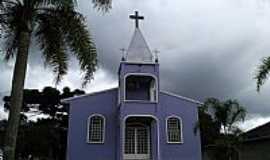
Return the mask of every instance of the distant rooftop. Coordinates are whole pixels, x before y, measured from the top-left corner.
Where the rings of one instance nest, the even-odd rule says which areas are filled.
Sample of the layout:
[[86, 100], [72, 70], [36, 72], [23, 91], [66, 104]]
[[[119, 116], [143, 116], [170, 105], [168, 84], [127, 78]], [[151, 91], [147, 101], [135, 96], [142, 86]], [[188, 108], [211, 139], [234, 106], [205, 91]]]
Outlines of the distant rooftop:
[[253, 141], [257, 140], [270, 139], [270, 122], [269, 122], [267, 123], [266, 123], [262, 125], [250, 130], [243, 134], [246, 138], [247, 141]]

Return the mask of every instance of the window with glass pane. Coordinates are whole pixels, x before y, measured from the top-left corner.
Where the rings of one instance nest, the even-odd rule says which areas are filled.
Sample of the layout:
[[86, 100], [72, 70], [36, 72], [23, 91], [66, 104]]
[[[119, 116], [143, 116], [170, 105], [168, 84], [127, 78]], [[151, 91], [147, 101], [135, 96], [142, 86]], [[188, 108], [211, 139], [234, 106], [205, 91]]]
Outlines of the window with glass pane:
[[96, 143], [102, 143], [104, 140], [104, 118], [101, 116], [92, 116], [91, 118], [90, 116], [89, 129], [89, 135], [88, 133], [89, 137], [88, 137], [89, 142]]
[[171, 143], [177, 143], [182, 142], [181, 124], [181, 123], [180, 119], [173, 117], [172, 118], [168, 118], [167, 121], [167, 134], [168, 142]]

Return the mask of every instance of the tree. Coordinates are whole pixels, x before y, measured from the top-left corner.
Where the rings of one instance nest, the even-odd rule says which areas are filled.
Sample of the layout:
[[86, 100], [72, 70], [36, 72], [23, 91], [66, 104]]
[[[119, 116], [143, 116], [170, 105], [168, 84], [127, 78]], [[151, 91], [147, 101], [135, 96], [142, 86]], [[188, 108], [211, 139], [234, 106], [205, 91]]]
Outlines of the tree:
[[[68, 122], [68, 106], [61, 103], [61, 99], [66, 98], [72, 97], [84, 94], [86, 93], [82, 90], [76, 89], [72, 91], [66, 86], [61, 93], [57, 88], [48, 87], [44, 87], [41, 91], [34, 89], [24, 89], [23, 100], [23, 106], [21, 111], [21, 115], [24, 121], [21, 120], [17, 142], [16, 153], [16, 160], [21, 158], [25, 159], [31, 155], [33, 156], [33, 158], [56, 160], [65, 160], [66, 152], [66, 145]], [[10, 109], [10, 96], [4, 96], [4, 104], [6, 111]], [[2, 129], [1, 128], [5, 127], [5, 121], [0, 122], [0, 142], [3, 137], [1, 133]], [[42, 115], [40, 114], [44, 115], [36, 121], [31, 121], [33, 116]]]
[[[72, 92], [68, 87], [64, 87], [62, 93], [57, 89], [52, 87], [47, 86], [43, 88], [41, 92], [37, 89], [24, 89], [23, 94], [23, 101], [22, 105], [21, 114], [26, 118], [35, 116], [43, 114], [44, 115], [48, 116], [53, 119], [63, 119], [61, 118], [67, 115], [68, 115], [68, 106], [64, 104], [61, 103], [61, 99], [77, 96], [85, 94], [86, 93], [82, 90], [76, 89]], [[11, 97], [9, 96], [4, 96], [3, 100], [4, 102], [4, 107], [6, 111], [10, 111]]]
[[62, 122], [61, 120], [57, 120], [49, 118], [43, 118], [36, 121], [29, 121], [25, 124], [20, 124], [16, 150], [16, 159], [27, 159], [30, 155], [34, 158], [40, 159], [55, 160], [66, 160], [66, 151], [67, 129], [61, 126]]
[[[33, 40], [36, 40], [43, 54], [45, 64], [50, 65], [56, 76], [56, 83], [60, 82], [63, 76], [67, 73], [68, 65], [69, 53], [73, 53], [78, 60], [79, 60], [80, 68], [84, 73], [84, 80], [83, 85], [86, 85], [93, 77], [93, 73], [96, 69], [97, 60], [96, 59], [96, 50], [95, 45], [91, 38], [84, 21], [84, 17], [76, 10], [76, 2], [73, 0], [0, 0], [0, 29], [3, 31], [6, 44], [5, 55], [6, 61], [14, 57], [16, 58], [12, 82], [10, 109], [5, 139], [4, 152], [4, 158], [7, 160], [14, 160], [16, 141], [17, 136], [23, 97], [23, 91], [30, 45]], [[94, 5], [100, 9], [105, 8], [106, 10], [110, 4], [110, 0], [93, 0]]]
[[[241, 141], [241, 137], [239, 135], [241, 134], [241, 130], [237, 127], [236, 123], [240, 121], [244, 121], [246, 114], [245, 108], [239, 104], [237, 100], [227, 100], [222, 102], [215, 98], [208, 98], [201, 107], [200, 112], [199, 126], [203, 136], [202, 136], [205, 147], [211, 146], [214, 150], [214, 155], [213, 153], [215, 159], [225, 160], [229, 160], [233, 159], [236, 153], [237, 148]], [[211, 129], [209, 132], [209, 127]]]
[[258, 70], [256, 74], [255, 78], [257, 81], [257, 91], [259, 92], [260, 90], [262, 85], [264, 84], [268, 77], [270, 70], [270, 57], [267, 57], [262, 60], [262, 64], [258, 67]]
[[214, 144], [215, 141], [218, 137], [220, 133], [220, 124], [217, 122], [213, 120], [211, 115], [205, 112], [204, 108], [200, 107], [199, 110], [199, 124], [200, 126], [196, 126], [195, 131], [200, 127], [200, 131], [201, 143], [202, 148], [204, 148], [209, 145]]

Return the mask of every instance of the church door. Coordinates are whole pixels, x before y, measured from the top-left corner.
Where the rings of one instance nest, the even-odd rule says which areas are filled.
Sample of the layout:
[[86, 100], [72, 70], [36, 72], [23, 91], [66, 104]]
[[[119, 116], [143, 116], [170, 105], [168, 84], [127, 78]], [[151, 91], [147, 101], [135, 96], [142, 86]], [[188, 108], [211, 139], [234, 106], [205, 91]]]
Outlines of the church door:
[[125, 148], [124, 159], [127, 160], [150, 160], [150, 128], [147, 126], [128, 126], [126, 127], [125, 138]]

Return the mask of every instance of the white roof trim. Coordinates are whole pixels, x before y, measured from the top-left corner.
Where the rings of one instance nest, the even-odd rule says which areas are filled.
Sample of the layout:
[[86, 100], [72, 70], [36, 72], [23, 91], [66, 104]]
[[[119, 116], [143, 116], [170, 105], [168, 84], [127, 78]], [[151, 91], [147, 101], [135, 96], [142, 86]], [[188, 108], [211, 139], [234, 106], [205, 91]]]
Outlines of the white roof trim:
[[[113, 87], [115, 88], [105, 89], [107, 90], [98, 91], [86, 94], [80, 96], [72, 97], [64, 99], [63, 99], [60, 101], [65, 103], [76, 99], [77, 99], [85, 97], [90, 96], [101, 93], [110, 91], [116, 89], [118, 89], [118, 87]], [[174, 97], [179, 98], [183, 100], [187, 101], [201, 105], [203, 104], [202, 102], [186, 97], [182, 96], [166, 91], [160, 91], [160, 93], [163, 93]]]
[[61, 102], [68, 102], [76, 99], [85, 97], [94, 95], [100, 93], [106, 92], [116, 89], [118, 89], [118, 87], [113, 87], [115, 88], [112, 88], [104, 90], [93, 92], [86, 94], [78, 96], [67, 98], [61, 100]]
[[201, 102], [196, 100], [186, 97], [175, 94], [167, 91], [161, 91], [159, 92], [164, 93], [171, 96], [182, 99], [183, 100], [187, 101], [201, 105], [204, 103]]
[[158, 64], [160, 63], [154, 62], [148, 62], [134, 61], [121, 61], [121, 63], [128, 64], [139, 64], [152, 65]]

